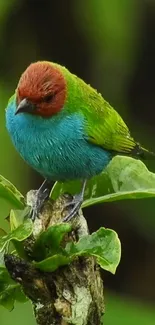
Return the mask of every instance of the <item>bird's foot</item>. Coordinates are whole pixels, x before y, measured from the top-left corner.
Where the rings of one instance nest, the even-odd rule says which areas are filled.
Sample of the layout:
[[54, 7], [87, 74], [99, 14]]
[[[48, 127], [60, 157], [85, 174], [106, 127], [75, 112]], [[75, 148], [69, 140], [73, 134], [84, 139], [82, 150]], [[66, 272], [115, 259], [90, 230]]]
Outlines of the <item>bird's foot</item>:
[[49, 197], [49, 193], [48, 190], [44, 190], [44, 192], [43, 193], [39, 193], [39, 189], [36, 194], [36, 198], [34, 203], [31, 209], [30, 216], [31, 220], [33, 221], [38, 217], [45, 202], [48, 198]]
[[66, 204], [64, 208], [64, 209], [67, 208], [72, 207], [71, 211], [68, 214], [63, 220], [63, 222], [67, 222], [71, 220], [78, 212], [82, 204], [84, 198], [84, 194], [87, 180], [86, 182], [86, 180], [83, 181], [82, 189], [80, 193], [75, 195], [72, 200], [73, 201], [71, 201], [67, 203]]
[[70, 211], [64, 219], [63, 217], [63, 222], [69, 222], [78, 212], [82, 204], [83, 200], [83, 193], [78, 193], [80, 194], [75, 195], [71, 201], [65, 204], [63, 211], [64, 210], [67, 208], [67, 209], [71, 207], [71, 210]]
[[45, 202], [49, 197], [50, 191], [51, 191], [51, 187], [49, 183], [46, 181], [44, 181], [44, 182], [41, 186], [36, 193], [35, 200], [30, 212], [30, 217], [32, 221], [36, 221], [35, 220], [39, 215]]

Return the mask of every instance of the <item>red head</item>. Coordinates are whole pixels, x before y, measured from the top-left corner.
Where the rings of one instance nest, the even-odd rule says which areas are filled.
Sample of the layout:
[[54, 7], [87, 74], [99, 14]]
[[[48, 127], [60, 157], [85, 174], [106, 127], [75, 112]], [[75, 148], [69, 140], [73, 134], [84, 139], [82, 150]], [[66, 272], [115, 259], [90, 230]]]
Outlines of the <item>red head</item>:
[[31, 64], [25, 71], [22, 75], [19, 81], [17, 88], [17, 105], [18, 105], [16, 113], [25, 112], [32, 114], [39, 115], [43, 117], [49, 117], [54, 114], [60, 111], [63, 107], [65, 102], [66, 96], [66, 83], [63, 74], [59, 68], [53, 64], [51, 64], [48, 62], [37, 62]]

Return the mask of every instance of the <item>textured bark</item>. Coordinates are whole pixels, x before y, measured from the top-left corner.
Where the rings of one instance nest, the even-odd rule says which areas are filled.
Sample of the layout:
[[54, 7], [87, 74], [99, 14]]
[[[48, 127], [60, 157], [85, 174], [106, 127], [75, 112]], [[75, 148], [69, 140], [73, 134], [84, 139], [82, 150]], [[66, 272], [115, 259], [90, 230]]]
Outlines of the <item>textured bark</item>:
[[[5, 260], [6, 266], [12, 278], [21, 284], [24, 292], [29, 297], [32, 302], [35, 316], [37, 324], [42, 325], [67, 325], [71, 324], [80, 325], [102, 325], [101, 317], [104, 312], [104, 308], [103, 285], [99, 269], [94, 258], [90, 257], [89, 258], [83, 257], [78, 258], [69, 265], [61, 267], [54, 272], [42, 272], [37, 269], [29, 262], [13, 255], [6, 255]], [[53, 204], [50, 201], [45, 204], [39, 219], [34, 222], [34, 228], [33, 235], [24, 242], [25, 251], [31, 256], [33, 246], [40, 231], [44, 230], [51, 225], [62, 222], [61, 221], [68, 211], [63, 211], [65, 203], [70, 200], [70, 195], [63, 195], [56, 200]], [[65, 237], [64, 242], [72, 240], [76, 242], [81, 237], [88, 234], [88, 230], [86, 221], [81, 210], [79, 216], [75, 217], [72, 222], [73, 231], [70, 235]], [[28, 204], [32, 206], [34, 204], [35, 196], [35, 191], [31, 191], [28, 193], [27, 200]]]

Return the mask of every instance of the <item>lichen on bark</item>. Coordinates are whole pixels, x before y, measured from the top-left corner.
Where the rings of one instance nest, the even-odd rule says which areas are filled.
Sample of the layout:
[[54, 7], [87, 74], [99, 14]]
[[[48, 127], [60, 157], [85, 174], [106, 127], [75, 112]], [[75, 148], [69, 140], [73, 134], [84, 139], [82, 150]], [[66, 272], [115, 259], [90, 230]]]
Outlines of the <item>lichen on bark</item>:
[[[5, 264], [11, 276], [16, 282], [20, 283], [26, 296], [31, 300], [37, 324], [40, 325], [67, 325], [71, 324], [78, 325], [102, 325], [101, 317], [104, 313], [104, 305], [103, 284], [100, 273], [99, 267], [93, 257], [79, 257], [67, 266], [63, 266], [53, 272], [43, 272], [35, 268], [33, 264], [14, 255], [5, 255]], [[24, 245], [25, 252], [31, 257], [32, 251], [37, 238], [41, 231], [45, 230], [50, 226], [62, 222], [62, 220], [68, 212], [64, 207], [69, 200], [71, 199], [69, 195], [63, 195], [53, 202], [50, 201], [46, 202], [39, 217], [34, 222], [33, 234], [29, 238], [25, 240]], [[72, 241], [77, 242], [81, 237], [89, 234], [86, 221], [81, 210], [71, 223], [73, 229], [70, 235], [65, 236], [64, 242]], [[27, 203], [32, 206], [35, 198], [35, 191], [30, 191], [27, 196]]]

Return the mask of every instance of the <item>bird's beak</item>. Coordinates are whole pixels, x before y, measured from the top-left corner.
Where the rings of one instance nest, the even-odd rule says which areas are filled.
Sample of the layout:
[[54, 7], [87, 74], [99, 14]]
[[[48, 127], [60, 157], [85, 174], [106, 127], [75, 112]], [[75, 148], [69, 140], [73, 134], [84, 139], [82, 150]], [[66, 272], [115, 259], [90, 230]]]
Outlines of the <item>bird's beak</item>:
[[20, 113], [26, 112], [27, 113], [31, 113], [35, 111], [36, 110], [36, 106], [26, 98], [24, 98], [19, 104], [16, 110], [15, 115], [19, 114]]

